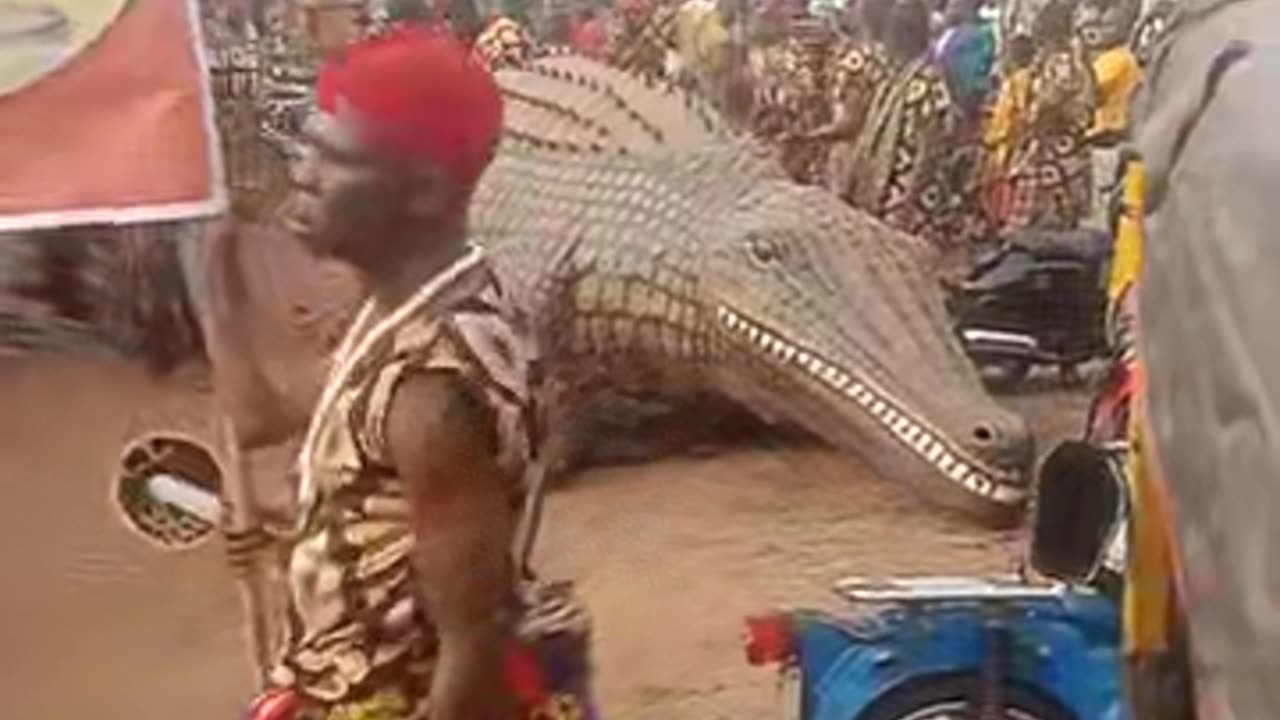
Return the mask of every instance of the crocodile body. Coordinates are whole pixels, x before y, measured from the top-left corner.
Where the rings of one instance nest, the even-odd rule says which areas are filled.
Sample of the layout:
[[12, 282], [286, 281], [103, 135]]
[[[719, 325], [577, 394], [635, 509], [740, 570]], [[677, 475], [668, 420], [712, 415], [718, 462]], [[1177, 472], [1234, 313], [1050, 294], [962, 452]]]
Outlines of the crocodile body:
[[[677, 92], [576, 57], [556, 57], [498, 75], [508, 102], [505, 143], [476, 192], [471, 231], [533, 322], [541, 370], [555, 398], [553, 418], [569, 418], [602, 387], [677, 398], [704, 392], [730, 399], [763, 418], [803, 427], [833, 447], [865, 459], [882, 477], [914, 483], [929, 498], [985, 522], [1004, 522], [1021, 515], [1032, 449], [1025, 423], [990, 399], [947, 325], [939, 291], [929, 278], [928, 255], [920, 243], [849, 207], [827, 192], [791, 183], [768, 153], [751, 141], [732, 139], [708, 107]], [[0, 238], [0, 250], [9, 251], [42, 238]], [[180, 225], [149, 228], [159, 238], [193, 230]], [[344, 317], [350, 303], [334, 302], [333, 317]], [[104, 244], [116, 229], [99, 228]]]

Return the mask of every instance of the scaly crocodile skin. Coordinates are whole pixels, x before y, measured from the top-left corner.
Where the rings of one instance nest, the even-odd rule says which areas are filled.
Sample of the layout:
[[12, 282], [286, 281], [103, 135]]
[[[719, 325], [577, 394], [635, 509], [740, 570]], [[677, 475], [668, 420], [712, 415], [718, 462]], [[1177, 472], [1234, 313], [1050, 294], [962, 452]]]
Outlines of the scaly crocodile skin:
[[[476, 193], [472, 222], [475, 239], [490, 249], [495, 267], [537, 324], [538, 364], [555, 397], [552, 428], [561, 427], [603, 387], [680, 397], [704, 392], [730, 398], [767, 419], [784, 420], [807, 429], [840, 450], [860, 456], [884, 477], [919, 486], [930, 499], [989, 522], [1017, 518], [1025, 500], [1030, 441], [1024, 421], [1002, 409], [986, 393], [947, 325], [938, 289], [929, 276], [930, 256], [920, 243], [851, 208], [823, 189], [796, 186], [757, 144], [708, 129], [700, 109], [657, 85], [624, 86], [620, 71], [560, 58], [541, 61], [542, 72], [503, 71], [500, 81], [512, 101], [507, 139]], [[247, 267], [265, 266], [287, 241], [262, 239], [244, 245], [264, 258], [245, 260]], [[341, 317], [342, 304], [330, 293], [309, 295], [332, 304], [323, 317]], [[277, 263], [305, 276], [304, 264]], [[269, 288], [291, 307], [303, 304]], [[16, 246], [11, 237], [0, 241], [0, 251]], [[581, 140], [591, 134], [603, 139], [593, 145]], [[258, 281], [271, 285], [277, 281], [262, 273]], [[118, 230], [97, 228], [105, 239]], [[284, 319], [283, 333], [298, 331]]]

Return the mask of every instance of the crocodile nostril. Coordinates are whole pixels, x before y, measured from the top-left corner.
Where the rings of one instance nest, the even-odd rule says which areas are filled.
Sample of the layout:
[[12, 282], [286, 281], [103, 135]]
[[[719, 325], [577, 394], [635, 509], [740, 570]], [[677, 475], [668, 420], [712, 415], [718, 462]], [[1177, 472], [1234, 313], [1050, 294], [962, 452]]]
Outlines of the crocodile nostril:
[[997, 439], [997, 433], [990, 425], [982, 424], [974, 428], [973, 432], [973, 436], [979, 443], [986, 444], [991, 444]]

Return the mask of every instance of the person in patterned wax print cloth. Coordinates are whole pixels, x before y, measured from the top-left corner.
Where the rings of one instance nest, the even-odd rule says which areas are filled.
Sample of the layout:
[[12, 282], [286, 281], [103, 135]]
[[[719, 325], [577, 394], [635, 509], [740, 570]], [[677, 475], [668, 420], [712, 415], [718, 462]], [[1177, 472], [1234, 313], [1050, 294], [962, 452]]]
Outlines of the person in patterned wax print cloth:
[[1074, 31], [1072, 0], [1051, 0], [1036, 16], [1034, 35], [1039, 48], [1030, 68], [1025, 128], [1011, 152], [1009, 181], [1012, 198], [1003, 229], [1005, 235], [1026, 228], [1069, 230], [1077, 228], [1091, 208], [1092, 166], [1087, 134], [1094, 120], [1096, 83], [1092, 70]]
[[491, 70], [526, 67], [532, 57], [534, 49], [533, 39], [520, 23], [507, 16], [492, 13], [485, 19], [484, 26], [475, 41], [475, 50]]
[[308, 428], [300, 454], [299, 518], [289, 564], [288, 635], [266, 691], [250, 707], [251, 720], [506, 720], [537, 717], [597, 717], [587, 692], [588, 620], [567, 586], [539, 583], [521, 564], [515, 539], [537, 423], [530, 397], [529, 351], [525, 320], [509, 300], [482, 251], [468, 242], [467, 212], [473, 190], [494, 154], [502, 129], [502, 101], [494, 79], [463, 42], [440, 30], [410, 24], [358, 42], [325, 64], [317, 81], [317, 109], [304, 126], [306, 144], [285, 214], [285, 225], [316, 256], [344, 263], [358, 273], [369, 297], [334, 355], [318, 402], [291, 401], [257, 366], [246, 330], [251, 303], [236, 260], [240, 236], [227, 227], [213, 234], [207, 249], [211, 280], [210, 352], [219, 399], [243, 448], [264, 447]]
[[851, 177], [860, 171], [852, 162], [851, 154], [871, 104], [879, 89], [892, 76], [893, 66], [886, 44], [887, 23], [894, 0], [859, 0], [848, 5], [847, 14], [858, 18], [846, 24], [854, 27], [853, 37], [841, 44], [834, 56], [828, 93], [831, 110], [830, 121], [808, 133], [805, 138], [812, 141], [831, 143], [824, 180], [827, 188], [844, 198], [850, 186]]
[[755, 135], [776, 146], [783, 167], [795, 181], [806, 184], [819, 184], [824, 177], [829, 149], [829, 141], [809, 137], [812, 131], [825, 127], [831, 119], [832, 106], [829, 97], [833, 56], [839, 39], [830, 23], [807, 17], [797, 17], [790, 20], [790, 36], [782, 43], [779, 61], [756, 86], [751, 128]]
[[927, 240], [936, 247], [948, 249], [955, 243], [953, 227], [957, 213], [956, 186], [947, 175], [948, 162], [955, 151], [950, 99], [944, 79], [931, 57], [927, 7], [919, 0], [896, 0], [890, 13], [887, 45], [893, 67], [892, 74], [877, 89], [850, 155], [849, 167], [862, 169], [849, 174], [845, 200], [910, 235]]

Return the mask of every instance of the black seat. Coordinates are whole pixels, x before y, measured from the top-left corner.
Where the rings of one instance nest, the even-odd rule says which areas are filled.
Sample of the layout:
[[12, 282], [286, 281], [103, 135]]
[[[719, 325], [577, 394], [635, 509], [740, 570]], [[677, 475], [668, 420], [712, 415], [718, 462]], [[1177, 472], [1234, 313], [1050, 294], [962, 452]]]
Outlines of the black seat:
[[1012, 236], [1010, 244], [1029, 252], [1038, 259], [1049, 260], [1075, 260], [1092, 264], [1104, 262], [1111, 252], [1112, 240], [1109, 234], [1103, 231], [1090, 229], [1080, 229], [1067, 231], [1028, 229], [1019, 232]]

